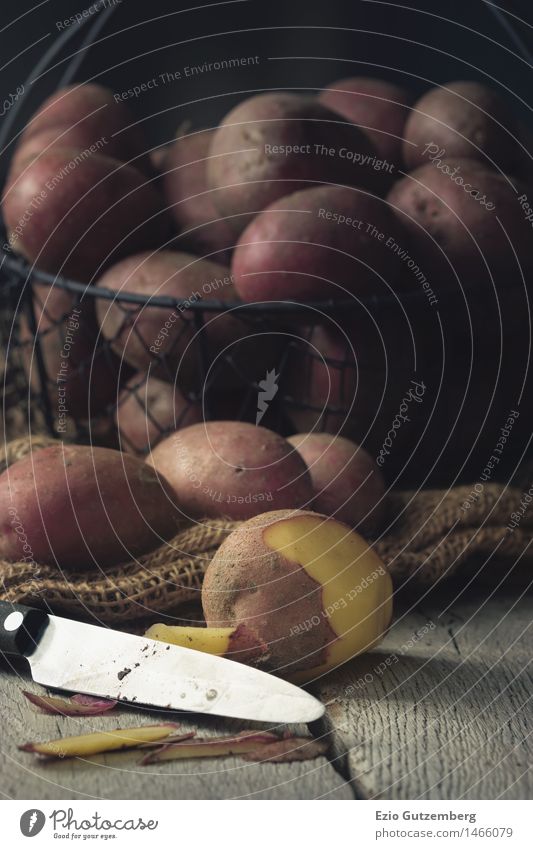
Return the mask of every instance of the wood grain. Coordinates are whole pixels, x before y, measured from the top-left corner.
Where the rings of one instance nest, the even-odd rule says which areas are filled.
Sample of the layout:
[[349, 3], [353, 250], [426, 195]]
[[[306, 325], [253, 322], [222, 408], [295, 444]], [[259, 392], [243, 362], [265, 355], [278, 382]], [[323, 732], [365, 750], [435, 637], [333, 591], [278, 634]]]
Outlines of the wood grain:
[[[138, 766], [142, 754], [134, 751], [98, 755], [86, 760], [77, 758], [45, 762], [28, 753], [18, 751], [17, 745], [29, 741], [39, 741], [99, 730], [161, 722], [161, 713], [125, 708], [98, 717], [61, 717], [39, 713], [22, 695], [22, 688], [43, 694], [44, 690], [21, 676], [23, 670], [13, 671], [3, 664], [0, 676], [0, 713], [3, 718], [1, 744], [0, 792], [4, 798], [27, 799], [219, 799], [247, 798], [256, 799], [311, 799], [320, 798], [353, 799], [350, 785], [341, 777], [324, 756], [312, 761], [281, 764], [250, 763], [236, 757], [169, 762], [145, 767]], [[246, 728], [266, 728], [261, 724], [165, 713], [164, 718], [180, 722], [187, 729], [197, 729], [200, 736], [231, 734]], [[296, 726], [294, 731], [307, 735], [307, 728]]]
[[[390, 798], [405, 799], [531, 798], [532, 714], [531, 626], [533, 607], [531, 597], [499, 596], [486, 600], [431, 603], [421, 609], [400, 611], [388, 636], [378, 649], [333, 673], [315, 686], [315, 693], [328, 704], [326, 721], [312, 727], [316, 737], [326, 733], [332, 742], [331, 758], [291, 764], [254, 764], [235, 758], [174, 762], [140, 768], [138, 751], [41, 764], [32, 755], [17, 751], [17, 745], [28, 740], [43, 740], [92, 730], [152, 723], [160, 718], [157, 712], [123, 708], [115, 714], [90, 718], [68, 718], [40, 715], [21, 695], [22, 688], [43, 692], [23, 676], [23, 671], [0, 667], [0, 710], [3, 718], [0, 791], [5, 798], [48, 799], [230, 799]], [[257, 726], [219, 719], [183, 715], [183, 725], [203, 735], [225, 734]]]
[[531, 664], [532, 598], [498, 597], [487, 600], [434, 604], [428, 609], [401, 613], [382, 645], [372, 653], [357, 659], [318, 686], [316, 695], [331, 703], [327, 713], [339, 756], [345, 753], [346, 766], [356, 796], [368, 798], [417, 799], [521, 799], [532, 798], [531, 768], [533, 749], [531, 731], [533, 682]]

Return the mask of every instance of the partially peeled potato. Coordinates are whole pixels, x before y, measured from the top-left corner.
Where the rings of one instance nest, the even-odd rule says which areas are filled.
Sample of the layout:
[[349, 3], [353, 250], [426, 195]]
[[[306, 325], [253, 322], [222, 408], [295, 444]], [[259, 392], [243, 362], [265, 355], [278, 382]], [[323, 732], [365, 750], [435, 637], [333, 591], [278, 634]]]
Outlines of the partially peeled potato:
[[[278, 510], [254, 517], [237, 528], [220, 547], [207, 569], [202, 590], [202, 600], [207, 629], [155, 625], [146, 633], [149, 637], [251, 662], [263, 669], [301, 683], [326, 673], [378, 644], [389, 627], [392, 615], [392, 581], [380, 558], [360, 535], [341, 522], [310, 511], [298, 510]], [[253, 657], [244, 658], [240, 644], [249, 651], [254, 646]]]

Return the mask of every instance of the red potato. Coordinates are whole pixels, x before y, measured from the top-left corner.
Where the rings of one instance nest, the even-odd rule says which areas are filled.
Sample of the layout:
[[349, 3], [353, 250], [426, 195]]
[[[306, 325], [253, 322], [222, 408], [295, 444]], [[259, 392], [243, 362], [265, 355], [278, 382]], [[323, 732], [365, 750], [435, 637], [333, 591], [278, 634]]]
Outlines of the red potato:
[[146, 374], [136, 373], [126, 384], [119, 397], [115, 414], [115, 420], [120, 437], [122, 450], [142, 455], [146, 454], [170, 432], [203, 421], [202, 405], [188, 400], [177, 387]]
[[287, 363], [282, 390], [290, 420], [299, 432], [324, 431], [337, 434], [350, 434], [351, 415], [354, 411], [358, 385], [357, 355], [351, 341], [344, 331], [317, 324], [308, 334], [308, 340], [293, 348]]
[[167, 150], [162, 165], [164, 194], [180, 236], [174, 243], [176, 247], [224, 264], [229, 263], [233, 247], [236, 239], [234, 231], [220, 215], [215, 206], [207, 182], [207, 163], [214, 130], [210, 129], [179, 136]]
[[[85, 422], [92, 421], [92, 429], [96, 426], [95, 418], [107, 412], [109, 407], [115, 403], [121, 381], [130, 374], [127, 366], [121, 369], [119, 360], [99, 334], [94, 311], [94, 302], [87, 298], [81, 302], [73, 295], [55, 285], [33, 284], [33, 306], [36, 322], [36, 332], [39, 342], [47, 378], [46, 387], [51, 409], [61, 433], [65, 433], [64, 427], [70, 418]], [[39, 374], [35, 340], [25, 315], [20, 316], [20, 340], [23, 344], [22, 355], [25, 372], [32, 391], [40, 392], [42, 388]], [[107, 428], [109, 424], [105, 416], [99, 426]]]
[[279, 435], [265, 428], [242, 422], [214, 421], [194, 425], [179, 431], [160, 443], [152, 452], [148, 461], [167, 478], [173, 488], [178, 502], [186, 516], [194, 518], [226, 516], [233, 519], [243, 519], [256, 515], [268, 505], [275, 509], [303, 507], [312, 500], [312, 484], [306, 465], [298, 453]]
[[48, 128], [22, 138], [17, 147], [10, 162], [9, 179], [14, 180], [35, 160], [46, 155], [52, 147], [68, 147], [83, 151], [85, 140], [83, 130], [79, 125], [72, 128]]
[[[344, 523], [310, 511], [296, 510], [274, 510], [251, 519], [234, 530], [221, 545], [207, 568], [202, 588], [202, 606], [208, 627], [199, 633], [199, 639], [207, 642], [212, 634], [216, 638], [222, 628], [232, 628], [231, 636], [237, 641], [239, 629], [265, 648], [255, 663], [266, 670], [300, 682], [312, 680], [375, 646], [385, 634], [392, 616], [392, 581], [381, 560], [360, 536]], [[194, 628], [182, 629], [194, 646]]]
[[237, 234], [243, 231], [250, 217], [282, 197], [317, 182], [379, 187], [381, 175], [376, 167], [376, 151], [363, 133], [315, 99], [289, 93], [268, 93], [249, 98], [230, 111], [214, 135], [207, 170], [209, 184], [213, 190], [213, 202]]
[[[97, 299], [96, 310], [103, 336], [110, 341], [117, 354], [135, 368], [144, 371], [154, 364], [158, 376], [177, 384], [183, 389], [194, 388], [199, 376], [199, 337], [195, 328], [191, 311], [185, 307], [154, 307], [149, 300], [146, 306], [115, 300]], [[135, 293], [148, 298], [167, 297], [193, 304], [202, 300], [219, 300], [230, 303], [236, 300], [229, 269], [215, 263], [188, 254], [170, 251], [161, 251], [154, 253], [136, 254], [111, 267], [97, 282], [100, 287], [114, 291]], [[206, 319], [211, 356], [215, 354], [242, 331], [240, 322], [230, 314], [215, 314]]]
[[44, 131], [54, 130], [58, 135], [65, 132], [61, 146], [86, 148], [96, 144], [101, 148], [100, 152], [124, 162], [130, 162], [145, 172], [150, 173], [150, 164], [145, 152], [147, 145], [139, 126], [134, 124], [134, 118], [127, 106], [116, 99], [111, 90], [97, 84], [87, 83], [80, 85], [74, 85], [60, 89], [46, 99], [37, 112], [28, 123], [22, 136], [20, 146], [25, 145], [28, 140]]
[[350, 77], [333, 82], [320, 93], [319, 100], [329, 108], [337, 112], [358, 126], [369, 138], [375, 147], [379, 155], [393, 164], [398, 165], [401, 161], [403, 133], [413, 100], [411, 93], [399, 86], [384, 80], [367, 77]]
[[[449, 437], [460, 407], [456, 402], [456, 393], [449, 386], [450, 365], [446, 370], [443, 384], [442, 363], [435, 346], [426, 346], [425, 339], [416, 354], [396, 353], [394, 339], [390, 351], [379, 351], [370, 347], [362, 353], [353, 347], [350, 336], [324, 326], [316, 326], [310, 335], [308, 344], [294, 349], [288, 362], [281, 392], [285, 408], [295, 430], [306, 433], [324, 432], [352, 439], [374, 457], [390, 483], [408, 467], [409, 483], [420, 479], [420, 467], [429, 468], [434, 463]], [[437, 397], [441, 399], [438, 413], [434, 410]], [[457, 438], [466, 431], [462, 423]]]
[[321, 186], [302, 190], [277, 201], [257, 216], [241, 235], [233, 256], [232, 270], [238, 295], [246, 302], [285, 300], [310, 301], [331, 298], [339, 299], [386, 293], [393, 289], [402, 268], [402, 262], [393, 246], [404, 247], [406, 234], [383, 200], [352, 188]]
[[385, 496], [386, 490], [384, 479], [376, 464], [368, 452], [349, 439], [326, 433], [305, 433], [292, 436], [287, 439], [303, 458], [309, 469], [315, 494], [313, 508], [319, 512], [345, 522], [359, 531], [362, 535], [372, 534], [380, 528], [384, 518], [386, 506]]
[[429, 153], [441, 150], [440, 158], [469, 158], [480, 161], [487, 167], [492, 167], [515, 173], [522, 171], [523, 157], [517, 138], [519, 133], [517, 121], [511, 113], [506, 102], [496, 91], [485, 85], [472, 81], [456, 81], [441, 87], [432, 88], [415, 103], [405, 128], [403, 150], [403, 157], [408, 170], [427, 163]]
[[[119, 392], [120, 374], [120, 362], [114, 353], [98, 342], [97, 326], [93, 315], [86, 314], [90, 307], [86, 302], [80, 313], [73, 305], [67, 313], [69, 317], [56, 327], [51, 326], [45, 327], [46, 321], [38, 325], [39, 342], [44, 366], [48, 380], [46, 386], [51, 408], [61, 428], [60, 433], [66, 432], [63, 428], [69, 418], [88, 421], [104, 413], [109, 405], [114, 403]], [[34, 336], [30, 331], [26, 317], [22, 315], [20, 327], [20, 341], [24, 344], [23, 353], [24, 367], [29, 384], [33, 391], [41, 390]]]
[[[295, 429], [302, 433], [323, 432], [352, 438], [373, 452], [379, 447], [379, 428], [393, 419], [413, 372], [412, 364], [406, 368], [405, 360], [393, 350], [388, 352], [371, 347], [362, 353], [350, 332], [339, 328], [316, 325], [309, 334], [309, 338], [291, 351], [281, 390], [288, 415]], [[373, 436], [378, 432], [377, 441]]]
[[525, 273], [533, 267], [533, 254], [530, 224], [526, 220], [516, 195], [524, 191], [520, 184], [484, 167], [481, 163], [467, 159], [435, 160], [412, 172], [394, 185], [387, 199], [409, 234], [412, 258], [423, 268], [429, 269], [434, 283], [453, 282], [456, 274], [461, 286], [467, 287], [493, 275], [496, 285], [507, 286], [510, 278], [519, 274], [517, 261]]
[[11, 466], [0, 476], [0, 514], [1, 518], [0, 557], [16, 562], [29, 556], [37, 562], [57, 565], [62, 569], [104, 569], [151, 551], [178, 531], [181, 515], [173, 501], [173, 494], [164, 476], [134, 457], [106, 448], [58, 444], [31, 453]]
[[9, 180], [3, 196], [2, 205], [9, 241], [14, 249], [46, 271], [62, 273], [88, 282], [99, 269], [136, 249], [157, 245], [165, 234], [167, 226], [157, 194], [137, 169], [100, 154], [87, 154], [77, 149], [53, 147], [45, 154], [30, 162], [23, 172]]
[[[204, 391], [205, 387], [199, 385], [200, 378], [202, 333], [206, 344], [206, 357], [209, 367], [207, 381], [220, 391], [237, 386], [242, 389], [243, 380], [255, 381], [263, 378], [266, 370], [277, 366], [278, 350], [285, 337], [269, 333], [256, 333], [254, 324], [241, 319], [238, 310], [230, 309], [206, 313], [205, 325], [200, 333], [194, 324], [192, 311], [183, 304], [181, 308], [145, 306], [124, 302], [99, 299], [97, 303], [97, 315], [104, 337], [110, 341], [117, 354], [138, 370], [145, 371], [152, 365], [156, 376], [177, 384], [182, 391]], [[238, 305], [230, 270], [218, 264], [187, 254], [169, 251], [133, 255], [109, 269], [100, 279], [98, 286], [118, 292], [133, 292], [149, 298], [165, 296], [191, 303], [217, 300], [230, 305]]]

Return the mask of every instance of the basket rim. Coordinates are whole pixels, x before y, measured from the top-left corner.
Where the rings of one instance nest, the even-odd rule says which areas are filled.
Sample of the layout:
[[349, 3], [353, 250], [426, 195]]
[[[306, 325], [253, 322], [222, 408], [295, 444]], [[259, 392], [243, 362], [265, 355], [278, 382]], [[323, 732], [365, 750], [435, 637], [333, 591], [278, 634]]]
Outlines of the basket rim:
[[[196, 313], [238, 310], [241, 314], [259, 315], [270, 314], [274, 315], [307, 313], [314, 314], [318, 312], [333, 314], [365, 308], [376, 311], [383, 308], [428, 302], [427, 294], [420, 288], [403, 290], [380, 295], [373, 294], [339, 299], [332, 298], [315, 301], [299, 301], [288, 299], [273, 301], [243, 302], [239, 300], [225, 301], [218, 299], [200, 299], [193, 300], [162, 295], [153, 296], [127, 291], [117, 291], [89, 283], [85, 283], [57, 274], [47, 272], [29, 263], [25, 258], [2, 245], [0, 249], [0, 276], [6, 277], [6, 270], [17, 279], [12, 288], [22, 289], [29, 283], [53, 287], [85, 297], [133, 304], [155, 308], [169, 308]], [[473, 293], [495, 291], [495, 286], [490, 287], [485, 280], [479, 279], [459, 288], [448, 286], [440, 287], [437, 293], [440, 302], [446, 306], [457, 299], [463, 301]], [[525, 285], [525, 281], [513, 277], [500, 296]], [[432, 311], [439, 312], [439, 306], [430, 305]]]

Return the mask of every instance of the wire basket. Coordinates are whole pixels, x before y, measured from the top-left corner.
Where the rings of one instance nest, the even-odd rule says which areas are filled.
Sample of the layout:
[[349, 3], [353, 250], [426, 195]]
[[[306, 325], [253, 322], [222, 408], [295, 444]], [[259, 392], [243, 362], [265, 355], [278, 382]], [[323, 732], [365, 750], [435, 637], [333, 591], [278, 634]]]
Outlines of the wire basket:
[[[17, 403], [29, 429], [79, 441], [93, 441], [142, 454], [177, 427], [208, 419], [240, 419], [267, 426], [285, 434], [316, 429], [348, 435], [372, 451], [390, 481], [418, 484], [481, 474], [505, 428], [514, 438], [494, 476], [514, 465], [528, 448], [533, 400], [529, 362], [530, 329], [528, 296], [521, 281], [511, 282], [503, 298], [495, 297], [483, 281], [473, 282], [467, 293], [451, 285], [440, 293], [436, 310], [423, 290], [399, 291], [395, 296], [304, 304], [285, 302], [262, 304], [229, 303], [212, 297], [190, 301], [113, 291], [42, 272], [6, 248], [6, 234], [2, 234], [2, 331], [6, 352], [4, 405]], [[114, 40], [129, 30], [139, 31], [139, 21], [131, 22], [132, 5], [107, 4], [103, 10], [60, 33], [31, 74], [40, 81], [40, 91], [31, 86], [9, 112], [1, 131], [3, 145], [15, 138], [29, 116], [52, 89], [81, 79], [91, 80], [117, 69], [118, 86], [126, 88], [122, 56], [131, 53], [131, 40], [114, 55]], [[143, 310], [151, 310], [161, 328], [170, 315], [176, 316], [171, 345], [150, 352], [150, 340], [138, 336], [134, 318]], [[147, 357], [144, 368], [134, 368], [117, 355], [117, 338], [127, 331]], [[101, 336], [95, 313], [105, 301], [121, 316], [115, 335]], [[207, 94], [209, 121], [214, 125], [233, 103], [227, 96]], [[146, 53], [153, 53], [168, 24], [163, 14], [149, 23], [154, 32]], [[214, 340], [210, 328], [226, 321], [238, 329], [229, 342]], [[169, 141], [177, 124], [173, 114], [153, 146]], [[361, 54], [376, 52], [370, 19]], [[262, 81], [232, 96], [234, 101], [269, 87]], [[336, 74], [322, 69], [312, 82], [317, 89]], [[316, 45], [323, 38], [317, 25], [308, 26]], [[233, 13], [235, 4], [220, 4], [219, 16]], [[409, 78], [415, 78], [417, 61], [411, 58]], [[173, 41], [190, 46], [194, 36]], [[442, 67], [443, 78], [454, 76], [450, 68]], [[298, 24], [286, 26], [294, 39]], [[523, 47], [516, 32], [511, 31], [517, 47]], [[312, 88], [303, 82], [290, 88]], [[196, 17], [192, 31], [204, 20]], [[339, 331], [332, 342], [331, 327]]]

